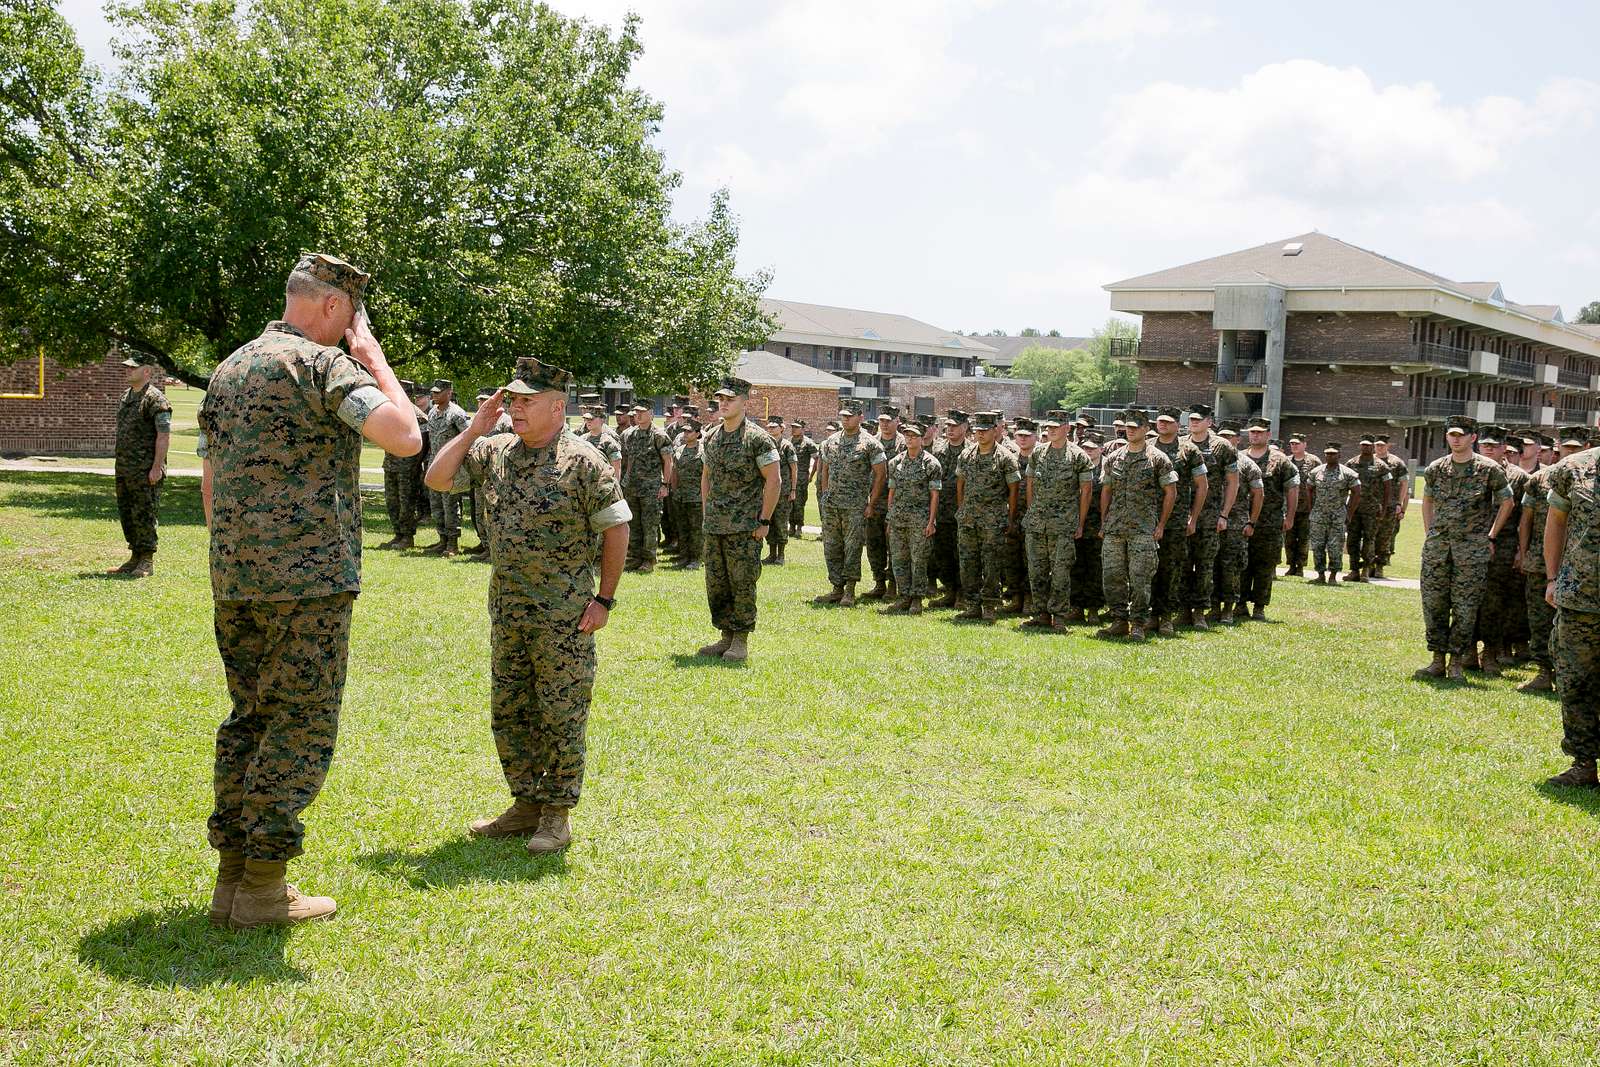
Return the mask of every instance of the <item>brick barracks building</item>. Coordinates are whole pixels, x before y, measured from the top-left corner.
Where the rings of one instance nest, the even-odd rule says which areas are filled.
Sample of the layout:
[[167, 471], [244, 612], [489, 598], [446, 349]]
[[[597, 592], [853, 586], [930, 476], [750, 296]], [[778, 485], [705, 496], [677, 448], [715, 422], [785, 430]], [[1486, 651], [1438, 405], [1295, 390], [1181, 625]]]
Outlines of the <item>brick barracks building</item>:
[[1221, 419], [1265, 415], [1278, 437], [1304, 431], [1315, 449], [1325, 440], [1342, 441], [1350, 453], [1363, 432], [1389, 432], [1396, 450], [1420, 465], [1444, 452], [1443, 424], [1450, 415], [1467, 415], [1484, 422], [1546, 430], [1569, 424], [1595, 425], [1600, 407], [1600, 327], [1566, 324], [1557, 306], [1513, 304], [1495, 282], [1456, 282], [1316, 232], [1109, 284], [1112, 309], [1142, 316], [1141, 338], [1112, 348], [1114, 356], [1138, 363], [1137, 404], [1149, 407], [1211, 401]]

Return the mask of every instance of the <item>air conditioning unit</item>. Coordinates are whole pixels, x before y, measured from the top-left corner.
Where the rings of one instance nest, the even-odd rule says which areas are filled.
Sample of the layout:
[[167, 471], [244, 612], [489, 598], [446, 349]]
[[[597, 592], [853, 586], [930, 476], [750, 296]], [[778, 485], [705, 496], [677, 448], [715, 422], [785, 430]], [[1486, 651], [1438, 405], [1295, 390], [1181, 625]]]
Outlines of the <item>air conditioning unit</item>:
[[1489, 401], [1467, 401], [1465, 414], [1480, 423], [1493, 423], [1495, 419], [1495, 402]]
[[1497, 353], [1484, 350], [1474, 350], [1469, 353], [1469, 368], [1470, 373], [1492, 376], [1497, 375], [1499, 358]]
[[1537, 385], [1555, 387], [1558, 382], [1559, 368], [1553, 364], [1536, 364], [1534, 380]]

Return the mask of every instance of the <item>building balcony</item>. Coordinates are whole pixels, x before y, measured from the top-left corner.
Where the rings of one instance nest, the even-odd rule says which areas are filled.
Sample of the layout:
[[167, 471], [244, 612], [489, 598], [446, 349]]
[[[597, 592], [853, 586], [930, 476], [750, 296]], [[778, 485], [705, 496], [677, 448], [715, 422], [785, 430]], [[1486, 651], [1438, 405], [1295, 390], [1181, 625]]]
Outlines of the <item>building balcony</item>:
[[941, 368], [938, 372], [938, 377], [943, 378], [960, 378], [965, 376], [963, 370], [959, 368]]
[[879, 373], [879, 364], [875, 361], [870, 361], [856, 360], [851, 363], [851, 372], [855, 374], [866, 374], [875, 375]]
[[1499, 362], [1499, 372], [1500, 376], [1517, 379], [1530, 382], [1534, 380], [1535, 364], [1531, 362], [1501, 358]]
[[1532, 405], [1497, 403], [1495, 407], [1497, 421], [1509, 424], [1528, 424], [1532, 417]]
[[1265, 376], [1265, 364], [1260, 362], [1237, 361], [1230, 367], [1216, 366], [1214, 373], [1214, 382], [1219, 385], [1227, 386], [1231, 385], [1247, 388], [1262, 388]]
[[1595, 412], [1586, 408], [1562, 408], [1555, 411], [1555, 422], [1559, 425], [1581, 425], [1592, 426], [1595, 422]]
[[1487, 418], [1492, 419], [1495, 405], [1487, 402], [1474, 402], [1434, 397], [1423, 398], [1397, 397], [1392, 401], [1375, 400], [1352, 400], [1335, 408], [1325, 401], [1304, 401], [1288, 396], [1282, 403], [1283, 415], [1323, 418], [1335, 424], [1342, 420], [1377, 420], [1400, 426], [1437, 424], [1452, 416], [1473, 415], [1473, 404], [1480, 413], [1486, 408], [1490, 413]]
[[851, 391], [851, 395], [858, 399], [876, 399], [881, 396], [881, 392], [876, 386], [868, 385], [855, 385]]
[[1578, 389], [1587, 391], [1591, 385], [1591, 376], [1584, 372], [1565, 369], [1557, 369], [1557, 385], [1562, 388]]
[[1121, 361], [1136, 361], [1140, 356], [1140, 338], [1109, 338], [1109, 355], [1111, 359]]

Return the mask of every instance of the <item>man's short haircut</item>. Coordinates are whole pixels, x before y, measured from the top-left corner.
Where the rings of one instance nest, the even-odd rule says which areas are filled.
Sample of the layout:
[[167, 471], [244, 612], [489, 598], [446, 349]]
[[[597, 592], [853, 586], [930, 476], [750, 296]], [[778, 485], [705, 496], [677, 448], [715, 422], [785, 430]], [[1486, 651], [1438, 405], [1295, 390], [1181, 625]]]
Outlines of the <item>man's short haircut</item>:
[[347, 291], [339, 287], [322, 281], [302, 271], [291, 271], [285, 285], [285, 299], [286, 303], [296, 298], [305, 298], [320, 300], [331, 294], [337, 294], [349, 300], [355, 310], [360, 311], [364, 306], [364, 302], [351, 296]]

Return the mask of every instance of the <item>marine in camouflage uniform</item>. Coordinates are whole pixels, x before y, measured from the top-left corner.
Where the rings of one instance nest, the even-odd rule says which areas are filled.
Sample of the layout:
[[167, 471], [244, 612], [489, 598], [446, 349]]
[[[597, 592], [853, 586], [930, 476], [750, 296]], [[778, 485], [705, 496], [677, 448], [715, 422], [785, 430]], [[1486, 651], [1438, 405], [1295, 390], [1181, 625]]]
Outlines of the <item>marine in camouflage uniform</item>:
[[1073, 575], [1078, 539], [1082, 536], [1094, 481], [1093, 465], [1083, 450], [1069, 440], [1067, 411], [1052, 410], [1038, 423], [1046, 432], [1048, 442], [1032, 449], [1026, 473], [1027, 510], [1023, 520], [1026, 535], [1033, 616], [1026, 625], [1063, 629], [1071, 612]]
[[[699, 654], [718, 656], [731, 661], [743, 661], [748, 653], [748, 635], [755, 630], [757, 619], [756, 585], [761, 573], [761, 547], [780, 502], [779, 451], [771, 436], [743, 415], [751, 384], [737, 377], [727, 377], [715, 394], [723, 418], [706, 433], [701, 446], [703, 465], [705, 584], [712, 622], [722, 639], [699, 650]], [[731, 429], [726, 421], [730, 412], [738, 412], [738, 421]]]
[[1002, 610], [1008, 613], [1019, 613], [1035, 610], [1030, 603], [1032, 590], [1025, 527], [1028, 508], [1025, 480], [1032, 454], [1038, 450], [1037, 422], [1029, 417], [1019, 416], [1014, 421], [1011, 441], [1001, 442], [1010, 445], [1017, 457], [1019, 471], [1025, 481], [1019, 484], [1015, 520], [1008, 528], [1006, 542], [1004, 588], [1008, 599]]
[[[876, 600], [891, 594], [890, 584], [893, 580], [890, 564], [885, 493], [864, 522], [864, 546], [874, 582], [873, 588], [861, 596], [861, 600]], [[886, 465], [903, 452], [905, 447], [899, 433], [899, 409], [891, 404], [881, 408], [878, 418], [878, 440], [883, 449]]]
[[959, 458], [967, 443], [965, 436], [968, 424], [968, 414], [960, 409], [951, 409], [947, 412], [945, 435], [927, 450], [941, 463], [943, 489], [939, 499], [937, 523], [929, 560], [930, 591], [942, 582], [946, 596], [930, 605], [937, 607], [953, 607], [959, 602], [960, 584], [959, 556], [957, 541], [956, 495], [954, 489]]
[[822, 500], [822, 536], [825, 562], [831, 590], [815, 601], [850, 606], [855, 603], [854, 586], [860, 580], [861, 554], [865, 537], [865, 513], [870, 505], [875, 507], [883, 490], [887, 461], [879, 436], [863, 432], [859, 424], [863, 409], [859, 400], [843, 400], [840, 413], [846, 427], [828, 437], [819, 450], [819, 494], [826, 494]]
[[1383, 510], [1379, 520], [1374, 560], [1374, 577], [1383, 578], [1383, 571], [1392, 558], [1400, 520], [1397, 509], [1401, 502], [1403, 488], [1409, 476], [1409, 470], [1405, 462], [1389, 451], [1390, 439], [1389, 434], [1379, 434], [1374, 437], [1376, 458], [1388, 467], [1390, 478], [1390, 502]]
[[[457, 552], [461, 518], [461, 495], [470, 489], [470, 476], [463, 470], [448, 492], [429, 490], [430, 515], [441, 540], [427, 549], [429, 554], [453, 555]], [[430, 448], [435, 456], [466, 428], [471, 418], [453, 399], [453, 383], [447, 379], [437, 379], [429, 391], [433, 400], [426, 418]]]
[[1102, 637], [1128, 636], [1135, 640], [1143, 640], [1152, 615], [1151, 590], [1156, 573], [1160, 541], [1168, 534], [1167, 526], [1176, 505], [1178, 475], [1167, 455], [1148, 441], [1149, 417], [1142, 409], [1130, 409], [1122, 416], [1129, 435], [1126, 446], [1102, 461], [1102, 570], [1104, 590], [1113, 622], [1097, 633]]
[[[377, 547], [387, 549], [408, 549], [414, 546], [414, 538], [418, 527], [419, 503], [427, 499], [420, 494], [426, 491], [421, 480], [427, 457], [425, 448], [416, 455], [403, 457], [385, 453], [382, 461], [385, 506], [393, 532], [392, 538]], [[408, 397], [415, 395], [416, 384], [408, 380], [401, 380], [401, 385]], [[417, 410], [416, 417], [420, 433], [425, 430], [426, 416]]]
[[1310, 545], [1317, 577], [1312, 584], [1337, 583], [1345, 541], [1347, 520], [1353, 495], [1360, 493], [1360, 479], [1356, 472], [1340, 462], [1341, 450], [1337, 444], [1329, 443], [1323, 453], [1325, 462], [1309, 475], [1303, 485], [1308, 491], [1300, 495], [1307, 497], [1310, 505]]
[[790, 443], [794, 446], [796, 457], [796, 476], [794, 488], [794, 498], [790, 506], [788, 519], [791, 538], [799, 539], [802, 535], [806, 509], [809, 500], [811, 479], [814, 473], [818, 454], [818, 445], [806, 434], [806, 424], [804, 420], [796, 420], [791, 425]]
[[[557, 851], [571, 842], [570, 810], [580, 802], [586, 759], [586, 728], [596, 670], [595, 632], [607, 623], [621, 569], [622, 531], [631, 514], [609, 463], [598, 451], [567, 430], [563, 411], [571, 373], [523, 356], [503, 392], [528, 425], [522, 434], [493, 434], [487, 412], [479, 412], [465, 432], [466, 443], [435, 460], [429, 476], [442, 476], [452, 463], [461, 463], [482, 487], [492, 567], [489, 583], [491, 723], [496, 748], [513, 803], [500, 817], [473, 821], [468, 831], [484, 837], [528, 836], [527, 851], [536, 855]], [[602, 569], [596, 594], [597, 555]]]
[[1083, 522], [1083, 535], [1076, 539], [1070, 598], [1071, 609], [1067, 617], [1068, 622], [1098, 622], [1099, 613], [1104, 604], [1101, 538], [1100, 492], [1102, 485], [1100, 456], [1102, 447], [1098, 433], [1089, 428], [1077, 433], [1077, 440], [1090, 463], [1092, 478], [1088, 509]]
[[624, 432], [620, 441], [623, 461], [622, 487], [633, 518], [630, 527], [630, 538], [627, 568], [647, 572], [653, 570], [658, 554], [663, 481], [670, 475], [672, 441], [663, 430], [653, 425], [649, 408], [637, 404], [634, 408], [635, 425]]
[[1487, 571], [1483, 601], [1479, 612], [1476, 638], [1485, 646], [1479, 663], [1485, 674], [1496, 677], [1501, 674], [1501, 659], [1527, 623], [1516, 616], [1525, 613], [1524, 583], [1515, 565], [1521, 502], [1530, 477], [1516, 462], [1506, 459], [1502, 451], [1509, 436], [1504, 428], [1496, 426], [1480, 428], [1480, 450], [1493, 451], [1505, 474], [1513, 505], [1510, 515], [1501, 529]]
[[603, 407], [591, 407], [584, 414], [584, 432], [579, 435], [580, 439], [596, 449], [611, 466], [620, 483], [622, 454], [619, 438], [605, 426]]
[[937, 498], [943, 494], [943, 467], [939, 460], [922, 447], [923, 426], [913, 421], [906, 426], [907, 448], [888, 462], [887, 484], [889, 492], [887, 520], [894, 577], [899, 596], [897, 602], [884, 610], [891, 614], [920, 614], [929, 589], [928, 560], [937, 523]]
[[1375, 439], [1368, 434], [1360, 439], [1361, 454], [1349, 465], [1361, 480], [1360, 506], [1354, 511], [1347, 533], [1347, 551], [1350, 557], [1350, 569], [1346, 581], [1364, 582], [1375, 573], [1380, 521], [1386, 509], [1392, 507], [1393, 478], [1389, 465], [1377, 459], [1374, 451]]
[[130, 372], [130, 381], [142, 381], [142, 386], [125, 390], [117, 410], [114, 473], [114, 489], [122, 530], [131, 558], [110, 573], [144, 577], [153, 573], [153, 556], [157, 549], [159, 503], [164, 480], [166, 453], [171, 431], [171, 406], [160, 389], [152, 382], [154, 359], [140, 352], [120, 361]]
[[1548, 476], [1548, 533], [1560, 539], [1559, 559], [1547, 554], [1547, 564], [1557, 565], [1546, 593], [1556, 609], [1553, 654], [1555, 684], [1562, 701], [1563, 751], [1573, 758], [1573, 768], [1552, 780], [1554, 784], [1594, 786], [1596, 780], [1595, 761], [1600, 752], [1600, 448], [1591, 447], [1559, 461]]
[[959, 617], [994, 620], [1005, 576], [1007, 530], [1014, 524], [1021, 475], [1016, 452], [998, 443], [999, 423], [995, 412], [981, 412], [973, 417], [972, 426], [980, 435], [979, 441], [965, 449], [958, 460], [956, 490], [958, 498], [957, 526], [962, 592], [968, 604]]
[[1193, 625], [1194, 614], [1186, 599], [1191, 518], [1195, 533], [1199, 533], [1206, 500], [1210, 494], [1209, 473], [1205, 457], [1192, 441], [1178, 436], [1178, 421], [1183, 412], [1175, 407], [1165, 407], [1158, 412], [1156, 423], [1157, 431], [1153, 444], [1167, 456], [1178, 476], [1176, 500], [1168, 528], [1158, 547], [1157, 569], [1152, 588], [1152, 612], [1160, 634], [1170, 636], [1173, 631], [1173, 615], [1181, 625]]
[[[480, 480], [469, 473], [469, 488], [467, 496], [470, 503], [470, 515], [474, 530], [478, 537], [478, 543], [471, 548], [464, 550], [467, 555], [488, 556], [487, 518], [483, 503], [483, 495]], [[500, 407], [492, 432], [496, 434], [512, 432], [511, 416]], [[477, 408], [489, 403], [499, 405], [493, 399], [496, 389], [482, 389], [477, 396]]]
[[1256, 420], [1247, 428], [1253, 439], [1245, 454], [1260, 467], [1263, 486], [1263, 500], [1249, 544], [1239, 599], [1241, 606], [1247, 602], [1253, 605], [1252, 619], [1265, 620], [1265, 608], [1269, 605], [1277, 567], [1281, 554], [1285, 523], [1293, 515], [1300, 482], [1298, 470], [1285, 453], [1266, 442], [1271, 426], [1264, 420]]
[[[1456, 416], [1448, 420], [1446, 435], [1452, 451], [1429, 464], [1423, 472], [1426, 533], [1422, 553], [1421, 593], [1427, 643], [1434, 659], [1418, 674], [1462, 678], [1464, 655], [1473, 643], [1493, 542], [1511, 509], [1510, 490], [1501, 464], [1471, 451], [1471, 438], [1477, 427], [1472, 419]], [[1453, 658], [1447, 669], [1446, 652]]]
[[778, 451], [780, 475], [780, 492], [778, 506], [767, 535], [768, 557], [762, 562], [774, 565], [784, 565], [786, 547], [789, 536], [787, 519], [792, 506], [798, 461], [797, 453], [792, 442], [783, 434], [783, 422], [781, 417], [771, 416], [766, 428]]
[[1553, 664], [1551, 656], [1551, 637], [1554, 621], [1554, 609], [1545, 599], [1545, 587], [1548, 581], [1543, 556], [1543, 540], [1549, 507], [1548, 496], [1551, 467], [1542, 467], [1528, 479], [1522, 500], [1517, 559], [1524, 586], [1524, 601], [1530, 634], [1530, 654], [1537, 668], [1536, 677], [1518, 687], [1523, 692], [1547, 691], [1553, 687]]
[[1233, 443], [1212, 432], [1211, 423], [1213, 412], [1208, 404], [1191, 405], [1189, 420], [1189, 442], [1199, 450], [1206, 465], [1208, 491], [1194, 533], [1188, 537], [1182, 582], [1185, 623], [1202, 630], [1208, 627], [1206, 613], [1213, 605], [1217, 562], [1224, 533], [1218, 529], [1219, 521], [1232, 514], [1240, 496], [1250, 498], [1248, 488], [1240, 485], [1237, 451]]
[[[1294, 522], [1285, 535], [1283, 550], [1287, 567], [1286, 576], [1303, 576], [1311, 547], [1310, 510], [1310, 493], [1302, 492], [1297, 495]], [[1310, 479], [1325, 465], [1307, 450], [1305, 435], [1297, 433], [1290, 436], [1290, 460], [1295, 466], [1302, 487], [1308, 486]], [[1342, 558], [1342, 544], [1339, 552]]]
[[679, 538], [679, 562], [686, 569], [700, 569], [703, 546], [703, 527], [701, 426], [696, 418], [685, 422], [674, 447], [673, 478], [668, 506], [675, 513]]
[[317, 343], [289, 321], [271, 321], [260, 336], [230, 354], [213, 373], [200, 411], [197, 450], [205, 465], [215, 635], [233, 708], [216, 733], [213, 811], [208, 821], [210, 844], [223, 855], [210, 918], [236, 926], [289, 922], [333, 913], [332, 899], [302, 897], [283, 881], [284, 862], [302, 853], [304, 829], [299, 816], [318, 794], [332, 759], [346, 670], [351, 609], [360, 585], [362, 515], [359, 477], [362, 431], [373, 412], [389, 402], [404, 403], [403, 393], [358, 313], [368, 277], [342, 261], [316, 253], [301, 258], [290, 277], [285, 314], [335, 340], [351, 323], [373, 372], [330, 344]]
[[1220, 534], [1214, 574], [1213, 603], [1207, 621], [1231, 625], [1238, 604], [1244, 570], [1247, 566], [1249, 541], [1254, 534], [1265, 494], [1264, 481], [1260, 467], [1241, 451], [1237, 451], [1235, 461], [1238, 468], [1239, 486], [1231, 512], [1227, 517], [1226, 527]]

